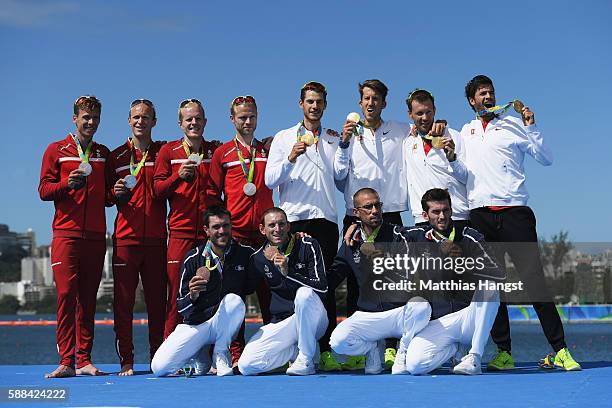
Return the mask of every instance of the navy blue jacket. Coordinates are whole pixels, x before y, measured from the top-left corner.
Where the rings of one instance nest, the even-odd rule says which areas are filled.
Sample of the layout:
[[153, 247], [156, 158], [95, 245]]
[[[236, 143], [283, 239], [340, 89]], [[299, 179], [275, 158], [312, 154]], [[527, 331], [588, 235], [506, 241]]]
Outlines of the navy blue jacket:
[[205, 266], [206, 257], [202, 254], [206, 245], [197, 246], [187, 254], [181, 269], [181, 281], [177, 298], [177, 310], [183, 317], [184, 323], [194, 325], [200, 324], [212, 318], [216, 312], [223, 297], [229, 293], [237, 294], [243, 298], [254, 291], [254, 285], [255, 277], [249, 265], [250, 259], [255, 249], [232, 241], [226, 253], [222, 272], [218, 268], [211, 271], [210, 278], [205, 290], [201, 291], [194, 302], [189, 295], [189, 282], [195, 275], [198, 268]]
[[277, 323], [294, 314], [294, 301], [297, 290], [303, 286], [312, 288], [322, 300], [325, 296], [328, 288], [326, 274], [321, 249], [316, 239], [309, 237], [304, 237], [296, 240], [293, 249], [289, 255], [287, 276], [283, 276], [280, 270], [264, 256], [264, 249], [268, 246], [267, 242], [251, 256], [251, 268], [257, 275], [257, 279], [266, 279], [271, 291], [271, 298], [270, 311], [272, 316], [271, 323]]

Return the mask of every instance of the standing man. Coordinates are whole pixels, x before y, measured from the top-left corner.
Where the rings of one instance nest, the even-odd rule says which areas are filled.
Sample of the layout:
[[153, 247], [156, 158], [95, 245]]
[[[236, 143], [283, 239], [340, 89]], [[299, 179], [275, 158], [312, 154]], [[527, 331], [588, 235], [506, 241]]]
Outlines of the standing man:
[[[222, 200], [232, 215], [232, 229], [234, 239], [243, 244], [259, 249], [265, 242], [265, 238], [259, 231], [259, 223], [264, 212], [273, 207], [272, 192], [265, 184], [265, 170], [268, 157], [268, 152], [263, 143], [254, 137], [257, 124], [257, 106], [255, 100], [251, 95], [235, 97], [230, 105], [230, 118], [236, 129], [234, 139], [218, 148], [214, 153], [209, 170], [210, 180], [207, 195], [220, 203]], [[264, 324], [270, 323], [269, 305], [270, 301], [270, 291], [263, 279], [256, 290]], [[235, 342], [232, 343], [232, 362], [236, 364], [245, 346], [243, 324]]]
[[[302, 231], [315, 238], [321, 245], [325, 267], [330, 267], [336, 254], [339, 236], [335, 198], [334, 171], [334, 158], [338, 145], [338, 133], [332, 130], [322, 127], [321, 121], [326, 105], [327, 90], [320, 82], [308, 82], [301, 89], [299, 105], [303, 112], [303, 120], [291, 128], [278, 132], [273, 139], [265, 175], [265, 183], [271, 190], [278, 187], [280, 206], [285, 212], [290, 223], [292, 233]], [[335, 292], [328, 291], [324, 301], [329, 323], [328, 330], [319, 342], [321, 354], [320, 366], [323, 371], [338, 370], [342, 369], [332, 356], [328, 338], [336, 325], [336, 307]]]
[[[358, 219], [353, 213], [353, 198], [355, 193], [362, 188], [372, 188], [376, 190], [385, 206], [382, 215], [384, 222], [402, 226], [401, 212], [408, 210], [408, 198], [406, 176], [403, 164], [402, 151], [403, 143], [410, 131], [410, 126], [405, 123], [383, 120], [381, 115], [386, 106], [387, 86], [379, 79], [371, 79], [359, 84], [360, 104], [364, 122], [358, 124], [347, 119], [343, 128], [341, 141], [335, 157], [335, 178], [344, 193], [346, 212], [343, 222], [343, 232]], [[358, 287], [354, 276], [350, 273], [347, 277], [347, 316], [351, 316], [357, 309]], [[388, 366], [392, 365], [395, 354], [395, 342], [390, 339], [386, 352], [385, 360]], [[350, 357], [343, 366], [345, 369], [362, 368], [364, 363], [359, 357]]]
[[[203, 134], [207, 121], [202, 103], [196, 99], [186, 99], [179, 104], [179, 125], [185, 134], [180, 139], [166, 144], [160, 150], [155, 164], [153, 187], [156, 198], [169, 201], [170, 207], [168, 218], [169, 235], [167, 257], [168, 299], [174, 299], [179, 289], [179, 272], [186, 253], [193, 248], [203, 243], [205, 236], [202, 226], [203, 214], [207, 207], [206, 189], [209, 181], [209, 167], [214, 151], [220, 143], [204, 141]], [[168, 300], [164, 334], [167, 338], [181, 320], [176, 308], [176, 303]]]
[[358, 283], [359, 294], [358, 305], [359, 310], [338, 325], [332, 334], [330, 341], [331, 347], [335, 352], [352, 356], [365, 355], [365, 374], [377, 374], [383, 371], [382, 354], [386, 338], [401, 338], [407, 345], [415, 334], [429, 323], [431, 308], [423, 298], [412, 299], [408, 302], [398, 302], [391, 299], [387, 300], [379, 293], [368, 287], [372, 282], [374, 274], [370, 263], [376, 252], [375, 244], [383, 245], [389, 250], [408, 253], [407, 239], [403, 236], [403, 228], [383, 221], [382, 203], [377, 192], [370, 188], [362, 188], [355, 193], [353, 199], [354, 205], [353, 214], [359, 218], [358, 227], [352, 235], [353, 245], [342, 244], [329, 273], [329, 288], [337, 286], [345, 277], [352, 275]]
[[140, 276], [143, 286], [148, 318], [150, 355], [151, 360], [163, 340], [167, 290], [166, 263], [166, 231], [165, 218], [167, 213], [165, 200], [153, 198], [153, 175], [155, 161], [164, 142], [153, 142], [151, 136], [152, 129], [156, 123], [156, 114], [154, 104], [146, 99], [136, 99], [131, 104], [128, 119], [132, 134], [125, 143], [112, 152], [107, 166], [112, 187], [112, 195], [117, 206], [117, 214], [113, 238], [114, 318], [114, 328], [116, 335], [116, 349], [120, 359], [121, 369], [119, 375], [134, 375], [133, 366], [134, 362], [133, 347], [132, 324], [135, 295]]
[[[88, 375], [102, 374], [91, 362], [91, 351], [93, 346], [96, 297], [102, 274], [106, 244], [105, 202], [108, 182], [105, 175], [106, 160], [110, 153], [107, 147], [92, 141], [100, 122], [101, 102], [94, 96], [81, 96], [74, 103], [73, 122], [76, 126], [75, 134], [69, 134], [66, 138], [49, 145], [44, 153], [38, 190], [41, 200], [54, 202], [53, 238], [51, 248], [52, 266], [57, 292], [57, 327], [56, 331], [58, 351], [61, 357], [60, 365], [50, 374], [46, 374], [46, 378], [72, 377], [77, 374]], [[76, 347], [76, 372], [75, 367], [75, 343]]]
[[157, 377], [175, 373], [192, 357], [202, 362], [207, 361], [206, 366], [202, 367], [196, 364], [196, 375], [204, 375], [210, 370], [207, 345], [214, 344], [213, 358], [215, 362], [217, 376], [233, 375], [229, 346], [244, 320], [245, 310], [244, 297], [253, 292], [253, 277], [249, 265], [253, 250], [232, 240], [231, 214], [224, 208], [213, 206], [208, 209], [204, 216], [204, 228], [208, 237], [208, 242], [189, 251], [182, 266], [180, 290], [174, 300], [184, 319], [163, 343], [155, 355], [151, 364], [152, 370]]
[[272, 322], [260, 328], [246, 346], [238, 364], [240, 371], [243, 375], [253, 375], [269, 371], [281, 367], [292, 359], [294, 363], [285, 371], [289, 375], [310, 375], [315, 373], [314, 356], [316, 352], [316, 341], [324, 335], [328, 322], [325, 309], [322, 301], [328, 289], [321, 249], [317, 241], [309, 237], [297, 238], [295, 234], [289, 234], [290, 228], [285, 212], [279, 208], [273, 207], [264, 213], [259, 231], [267, 237], [267, 243], [251, 256], [251, 265], [258, 277], [267, 281], [272, 292], [271, 310], [272, 314]]
[[[408, 192], [412, 213], [416, 225], [427, 226], [428, 222], [421, 209], [421, 199], [425, 192], [433, 188], [439, 188], [448, 189], [452, 199], [453, 220], [456, 227], [460, 229], [468, 225], [469, 215], [465, 182], [461, 182], [455, 177], [451, 163], [456, 160], [456, 152], [461, 152], [463, 148], [460, 136], [458, 132], [446, 126], [446, 121], [435, 121], [436, 110], [433, 95], [428, 91], [421, 89], [415, 89], [406, 100], [409, 116], [414, 124], [413, 129], [404, 141], [403, 150], [405, 172], [407, 176]], [[438, 142], [445, 143], [447, 147]], [[437, 142], [434, 146], [433, 141]]]
[[[536, 220], [533, 211], [527, 206], [528, 194], [525, 184], [524, 158], [527, 153], [544, 166], [552, 165], [552, 155], [535, 123], [534, 113], [526, 106], [517, 106], [522, 118], [503, 116], [496, 108], [495, 90], [491, 79], [479, 74], [469, 81], [465, 88], [465, 95], [471, 108], [478, 117], [462, 127], [461, 136], [465, 145], [465, 153], [461, 154], [454, 166], [458, 169], [465, 163], [464, 174], [467, 181], [467, 187], [471, 224], [485, 235], [488, 242], [516, 242], [531, 243], [517, 248], [509, 245], [506, 249], [523, 281], [529, 281], [527, 288], [532, 299], [548, 299], [533, 304], [547, 339], [556, 353], [554, 364], [567, 370], [581, 370], [580, 365], [574, 360], [566, 346], [563, 326], [555, 306], [547, 292], [537, 243]], [[498, 353], [489, 364], [490, 369], [504, 370], [515, 368], [511, 353], [510, 327], [506, 303], [502, 302], [491, 333], [493, 340], [498, 347]]]

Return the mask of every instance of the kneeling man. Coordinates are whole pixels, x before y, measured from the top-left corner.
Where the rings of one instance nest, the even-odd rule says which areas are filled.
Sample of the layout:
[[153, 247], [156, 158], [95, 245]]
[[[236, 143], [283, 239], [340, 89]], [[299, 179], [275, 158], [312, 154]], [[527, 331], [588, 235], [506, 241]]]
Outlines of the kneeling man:
[[249, 261], [254, 249], [239, 244], [232, 240], [230, 214], [226, 209], [219, 207], [210, 207], [204, 215], [204, 229], [208, 236], [208, 242], [190, 251], [187, 255], [182, 266], [179, 292], [176, 300], [178, 312], [183, 316], [184, 322], [178, 325], [156, 352], [150, 367], [156, 376], [172, 374], [183, 367], [193, 357], [196, 361], [196, 374], [205, 374], [211, 366], [199, 367], [208, 363], [208, 345], [214, 344], [213, 359], [216, 365], [217, 376], [233, 375], [229, 345], [242, 324], [245, 314], [244, 296], [253, 292], [253, 277], [249, 268]]
[[272, 316], [271, 323], [260, 328], [247, 344], [238, 363], [239, 370], [244, 375], [253, 375], [269, 371], [280, 367], [292, 360], [292, 364], [286, 371], [288, 375], [309, 375], [315, 373], [314, 358], [318, 339], [322, 337], [328, 325], [328, 318], [322, 301], [328, 290], [326, 274], [321, 249], [317, 241], [310, 237], [298, 237], [289, 234], [290, 228], [286, 214], [282, 209], [274, 207], [263, 213], [260, 231], [268, 240], [251, 258], [251, 265], [258, 277], [266, 279], [272, 293], [270, 309]]
[[[378, 255], [379, 250], [375, 249], [374, 244], [386, 245], [388, 249], [406, 253], [408, 248], [406, 239], [402, 234], [405, 228], [384, 222], [382, 217], [383, 211], [378, 193], [372, 188], [362, 188], [353, 195], [353, 214], [359, 218], [358, 226], [353, 230], [351, 244], [343, 243], [335, 259], [329, 274], [330, 288], [335, 288], [347, 276], [354, 276], [360, 289], [357, 304], [359, 310], [338, 325], [331, 335], [330, 345], [336, 353], [352, 356], [366, 355], [365, 374], [378, 374], [383, 371], [382, 356], [385, 350], [385, 338], [402, 338], [396, 359], [404, 362], [406, 348], [411, 338], [429, 323], [431, 311], [429, 303], [418, 296], [405, 303], [395, 302], [391, 299], [385, 299], [385, 295], [375, 291], [367, 286], [371, 284], [374, 276], [369, 260]], [[393, 364], [392, 373], [398, 368]]]

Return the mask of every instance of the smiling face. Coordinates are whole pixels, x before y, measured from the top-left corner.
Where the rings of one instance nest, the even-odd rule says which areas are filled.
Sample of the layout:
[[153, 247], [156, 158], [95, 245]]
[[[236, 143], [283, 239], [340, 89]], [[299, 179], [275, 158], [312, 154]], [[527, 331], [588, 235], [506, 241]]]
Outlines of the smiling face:
[[495, 93], [493, 86], [489, 85], [483, 85], [478, 87], [475, 93], [474, 97], [469, 97], [469, 102], [473, 109], [477, 112], [495, 106], [496, 102]]
[[205, 117], [203, 109], [197, 103], [190, 103], [180, 109], [180, 115], [179, 126], [183, 129], [185, 136], [191, 139], [196, 139], [202, 137], [207, 120]]
[[132, 130], [133, 136], [137, 138], [150, 138], [152, 129], [156, 124], [155, 112], [153, 108], [143, 103], [141, 103], [134, 106], [130, 109], [130, 115], [128, 119], [128, 122]]
[[363, 93], [361, 99], [359, 103], [363, 114], [366, 121], [372, 124], [376, 123], [380, 121], [382, 111], [386, 106], [386, 101], [384, 101], [382, 95], [378, 93], [373, 89], [368, 87], [364, 87], [362, 93]]
[[77, 115], [73, 115], [73, 122], [76, 126], [76, 131], [77, 135], [89, 140], [93, 137], [96, 132], [100, 122], [100, 111], [94, 110], [90, 111], [82, 109], [79, 109]]
[[264, 219], [264, 223], [259, 226], [261, 233], [266, 236], [267, 239], [272, 246], [281, 246], [288, 241], [289, 237], [290, 226], [284, 214], [278, 211], [274, 211], [265, 215]]
[[203, 227], [212, 245], [224, 250], [230, 244], [231, 238], [231, 224], [230, 217], [226, 215], [222, 215], [218, 216], [214, 215], [209, 218], [208, 224]]
[[257, 126], [257, 110], [256, 105], [249, 103], [244, 104], [233, 106], [233, 113], [230, 118], [234, 125], [238, 134], [245, 138], [249, 139], [253, 136]]
[[427, 201], [428, 210], [423, 212], [423, 217], [427, 219], [429, 223], [437, 232], [441, 233], [448, 229], [451, 221], [452, 211], [450, 203], [446, 200], [444, 201]]
[[414, 100], [411, 103], [411, 111], [409, 111], [409, 116], [415, 125], [417, 129], [421, 135], [427, 135], [431, 129], [434, 122], [435, 114], [436, 111], [432, 101], [429, 99], [427, 99], [422, 101]]
[[304, 114], [304, 118], [311, 122], [317, 122], [321, 120], [324, 111], [326, 107], [325, 99], [323, 94], [317, 92], [312, 90], [308, 90], [305, 94], [303, 100], [300, 100], [299, 104], [302, 109]]

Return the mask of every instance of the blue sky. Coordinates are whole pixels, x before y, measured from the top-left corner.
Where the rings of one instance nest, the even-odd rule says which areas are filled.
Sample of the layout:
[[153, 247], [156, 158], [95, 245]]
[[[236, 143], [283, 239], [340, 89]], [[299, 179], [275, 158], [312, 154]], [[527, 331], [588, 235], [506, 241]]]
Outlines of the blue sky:
[[[150, 1], [34, 1], [0, 0], [0, 125], [2, 145], [0, 156], [1, 185], [0, 220], [17, 232], [33, 227], [41, 244], [50, 242], [53, 204], [39, 200], [37, 192], [41, 157], [47, 145], [72, 131], [72, 101], [81, 94], [96, 94], [103, 102], [102, 121], [95, 139], [112, 149], [124, 142], [129, 133], [127, 114], [130, 101], [143, 96], [156, 102], [158, 119], [153, 138], [171, 140], [180, 138], [176, 110], [179, 100], [195, 96], [204, 102], [209, 121], [204, 136], [227, 141], [233, 134], [227, 106], [235, 95], [252, 94], [259, 105], [258, 137], [264, 137], [297, 123], [301, 116], [297, 104], [301, 84], [313, 79], [327, 84], [328, 106], [323, 123], [339, 130], [347, 113], [358, 109], [357, 82], [378, 77], [391, 88], [383, 118], [408, 121], [403, 100], [414, 87], [427, 88], [436, 96], [437, 114], [457, 130], [473, 117], [462, 92], [465, 84], [473, 75], [483, 73], [494, 79], [499, 103], [519, 97], [534, 110], [538, 125], [554, 151], [555, 163], [548, 168], [526, 158], [527, 183], [541, 236], [548, 237], [562, 229], [568, 230], [573, 241], [608, 241], [612, 225], [611, 207], [612, 193], [609, 159], [612, 145], [609, 125], [612, 63], [612, 3], [608, 1], [468, 2], [445, 1], [415, 2], [312, 1], [308, 2], [264, 1], [211, 2], [207, 1], [155, 2]], [[107, 228], [112, 229], [114, 212], [107, 213]], [[339, 214], [344, 206], [338, 195]]]

